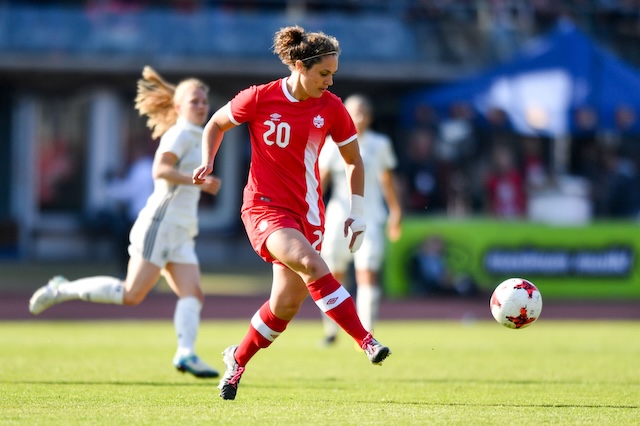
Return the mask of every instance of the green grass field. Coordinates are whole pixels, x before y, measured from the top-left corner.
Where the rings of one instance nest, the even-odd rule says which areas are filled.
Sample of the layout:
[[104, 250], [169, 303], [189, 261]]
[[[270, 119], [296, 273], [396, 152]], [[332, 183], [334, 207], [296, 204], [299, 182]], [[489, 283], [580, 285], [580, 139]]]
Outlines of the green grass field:
[[[395, 352], [382, 367], [371, 366], [363, 353], [355, 351], [352, 342], [343, 334], [335, 348], [321, 349], [317, 346], [321, 331], [319, 322], [295, 320], [271, 348], [259, 353], [247, 367], [235, 401], [222, 401], [217, 395], [217, 380], [196, 379], [176, 372], [171, 365], [175, 341], [173, 327], [170, 321], [55, 322], [33, 321], [0, 323], [0, 425], [221, 425], [347, 425], [390, 424], [394, 425], [459, 424], [463, 425], [566, 424], [621, 425], [640, 424], [640, 322], [539, 322], [524, 330], [509, 330], [491, 322], [380, 322], [375, 334]], [[230, 344], [237, 343], [247, 329], [247, 321], [217, 321], [202, 323], [197, 352], [216, 367], [222, 368], [220, 352]]]

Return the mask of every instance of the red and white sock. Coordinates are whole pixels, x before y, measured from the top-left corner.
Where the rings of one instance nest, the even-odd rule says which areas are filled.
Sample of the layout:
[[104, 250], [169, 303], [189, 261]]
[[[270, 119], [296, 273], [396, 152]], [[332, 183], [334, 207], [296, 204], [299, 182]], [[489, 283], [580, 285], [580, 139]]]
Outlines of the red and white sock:
[[289, 322], [288, 320], [284, 320], [276, 317], [272, 312], [269, 305], [269, 301], [266, 301], [258, 311], [254, 315], [251, 320], [251, 324], [247, 333], [235, 352], [235, 358], [240, 366], [245, 366], [250, 359], [261, 349], [268, 347], [286, 328]]
[[361, 345], [368, 332], [363, 326], [358, 316], [355, 304], [349, 292], [329, 273], [317, 280], [307, 284], [311, 296], [318, 307], [332, 319]]

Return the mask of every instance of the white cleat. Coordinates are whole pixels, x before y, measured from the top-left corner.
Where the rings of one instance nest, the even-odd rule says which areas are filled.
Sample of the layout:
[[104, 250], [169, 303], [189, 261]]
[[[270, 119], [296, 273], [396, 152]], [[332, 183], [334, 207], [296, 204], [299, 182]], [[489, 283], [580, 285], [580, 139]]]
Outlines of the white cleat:
[[34, 293], [29, 302], [29, 310], [33, 315], [37, 315], [52, 306], [58, 303], [57, 298], [58, 292], [58, 288], [61, 284], [68, 283], [67, 279], [61, 276], [56, 276], [49, 280], [47, 285], [40, 288]]
[[381, 366], [383, 361], [391, 354], [391, 350], [387, 347], [381, 344], [369, 333], [365, 338], [362, 344], [362, 348], [365, 352], [370, 361], [374, 365]]
[[219, 372], [205, 363], [197, 356], [195, 354], [174, 359], [174, 365], [178, 371], [185, 373], [187, 372], [198, 378], [214, 378], [219, 377]]
[[235, 359], [235, 352], [238, 346], [234, 345], [227, 348], [223, 352], [223, 362], [225, 363], [226, 369], [224, 374], [218, 386], [220, 390], [220, 397], [225, 400], [234, 400], [236, 396], [239, 383], [242, 375], [246, 368], [240, 366]]

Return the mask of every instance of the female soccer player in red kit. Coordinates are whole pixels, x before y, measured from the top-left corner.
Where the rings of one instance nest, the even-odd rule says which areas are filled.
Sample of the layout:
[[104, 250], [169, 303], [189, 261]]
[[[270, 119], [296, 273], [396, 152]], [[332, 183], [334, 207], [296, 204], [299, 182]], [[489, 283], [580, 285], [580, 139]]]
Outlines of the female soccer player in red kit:
[[247, 333], [239, 345], [227, 348], [222, 354], [227, 369], [218, 387], [222, 399], [234, 399], [240, 378], [249, 360], [261, 349], [268, 347], [285, 329], [309, 294], [320, 309], [340, 325], [363, 349], [373, 364], [379, 365], [392, 353], [361, 326], [351, 294], [334, 278], [319, 254], [324, 230], [324, 210], [317, 163], [320, 148], [329, 134], [338, 146], [345, 164], [351, 192], [351, 210], [344, 226], [346, 236], [351, 231], [350, 249], [355, 252], [360, 246], [365, 228], [363, 220], [364, 169], [358, 146], [356, 128], [339, 98], [328, 91], [338, 67], [339, 45], [337, 39], [320, 32], [307, 32], [296, 25], [282, 29], [275, 33], [273, 51], [291, 71], [290, 76], [263, 85], [250, 87], [242, 91], [212, 116], [203, 133], [203, 164], [193, 171], [193, 183], [201, 183], [212, 172], [215, 158], [225, 131], [246, 122], [250, 133], [252, 155], [248, 181], [245, 187], [241, 217], [254, 250], [273, 267], [273, 280], [270, 298], [254, 315]]

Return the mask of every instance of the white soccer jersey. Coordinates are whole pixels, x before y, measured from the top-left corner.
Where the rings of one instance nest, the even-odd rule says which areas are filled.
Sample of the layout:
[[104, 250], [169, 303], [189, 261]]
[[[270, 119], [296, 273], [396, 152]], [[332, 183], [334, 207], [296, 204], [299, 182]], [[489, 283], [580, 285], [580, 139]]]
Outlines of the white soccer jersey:
[[[197, 235], [198, 229], [197, 211], [201, 191], [198, 185], [174, 185], [163, 179], [154, 179], [154, 191], [147, 201], [139, 216], [157, 221], [165, 221], [186, 228], [192, 236]], [[175, 167], [181, 172], [190, 175], [201, 163], [201, 148], [203, 128], [195, 125], [179, 117], [176, 124], [165, 132], [160, 140], [157, 153], [171, 152], [176, 155], [179, 159]]]
[[[394, 169], [397, 165], [397, 159], [394, 152], [391, 141], [386, 135], [369, 130], [357, 137], [365, 171], [364, 210], [364, 219], [368, 226], [379, 226], [385, 222], [387, 217], [387, 211], [381, 187], [380, 176], [383, 171]], [[343, 225], [350, 211], [350, 188], [346, 178], [345, 165], [338, 148], [335, 143], [325, 143], [319, 157], [319, 168], [331, 171], [331, 182], [332, 194], [327, 206], [327, 222], [336, 220]]]

